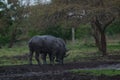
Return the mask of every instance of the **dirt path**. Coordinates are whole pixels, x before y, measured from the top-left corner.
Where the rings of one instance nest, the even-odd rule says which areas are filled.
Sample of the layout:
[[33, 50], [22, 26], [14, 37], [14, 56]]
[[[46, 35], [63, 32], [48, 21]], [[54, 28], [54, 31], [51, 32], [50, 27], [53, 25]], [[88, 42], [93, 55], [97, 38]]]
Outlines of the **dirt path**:
[[120, 77], [118, 76], [114, 76], [110, 77], [106, 76], [90, 76], [90, 75], [86, 77], [86, 75], [81, 75], [70, 73], [69, 74], [68, 70], [75, 69], [113, 69], [120, 70], [120, 62], [80, 62], [76, 63], [67, 63], [63, 65], [40, 65], [42, 66], [34, 65], [26, 65], [10, 66], [4, 66], [0, 67], [0, 80], [82, 80], [80, 79], [85, 80], [120, 80]]

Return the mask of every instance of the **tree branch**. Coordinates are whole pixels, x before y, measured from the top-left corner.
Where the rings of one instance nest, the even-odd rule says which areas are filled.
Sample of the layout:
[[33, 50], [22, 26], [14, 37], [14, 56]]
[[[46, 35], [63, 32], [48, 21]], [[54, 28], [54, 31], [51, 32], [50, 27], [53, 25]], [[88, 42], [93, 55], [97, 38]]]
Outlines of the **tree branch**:
[[92, 21], [96, 26], [101, 33], [102, 30], [101, 25], [102, 27], [102, 25], [98, 19], [96, 15], [93, 19], [93, 21]]
[[107, 21], [103, 26], [104, 30], [108, 27], [106, 26], [109, 26], [115, 19], [115, 17], [113, 17], [113, 18]]

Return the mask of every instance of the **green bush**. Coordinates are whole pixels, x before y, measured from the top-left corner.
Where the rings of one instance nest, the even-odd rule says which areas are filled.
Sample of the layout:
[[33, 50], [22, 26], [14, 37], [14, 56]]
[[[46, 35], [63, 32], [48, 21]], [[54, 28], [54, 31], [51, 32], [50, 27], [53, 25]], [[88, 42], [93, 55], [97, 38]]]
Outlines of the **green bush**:
[[71, 39], [71, 32], [70, 28], [66, 28], [60, 25], [56, 25], [58, 26], [49, 26], [48, 29], [47, 27], [43, 33], [44, 34], [53, 35], [57, 37], [60, 37], [66, 40], [67, 39]]
[[32, 30], [30, 30], [28, 34], [28, 36], [32, 37], [33, 36], [41, 34], [40, 33], [40, 31]]
[[84, 25], [86, 24], [82, 25], [80, 25], [80, 26], [76, 28], [76, 38], [78, 39], [88, 37], [92, 36], [91, 35], [91, 28], [89, 24]]
[[10, 36], [6, 36], [0, 35], [0, 45], [4, 45], [8, 43], [9, 43], [10, 39]]
[[106, 33], [107, 31], [108, 36], [109, 35], [119, 34], [120, 32], [120, 20], [116, 20], [115, 22], [108, 27]]

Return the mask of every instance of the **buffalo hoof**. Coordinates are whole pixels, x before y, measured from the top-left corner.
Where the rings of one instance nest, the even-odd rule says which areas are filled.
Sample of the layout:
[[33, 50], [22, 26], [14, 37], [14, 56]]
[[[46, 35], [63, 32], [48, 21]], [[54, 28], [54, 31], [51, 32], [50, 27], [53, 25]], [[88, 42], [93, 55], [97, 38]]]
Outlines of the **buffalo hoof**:
[[48, 62], [43, 62], [43, 65], [46, 65], [47, 63]]
[[39, 66], [41, 66], [41, 63], [38, 63]]
[[55, 65], [54, 62], [50, 62], [50, 65]]

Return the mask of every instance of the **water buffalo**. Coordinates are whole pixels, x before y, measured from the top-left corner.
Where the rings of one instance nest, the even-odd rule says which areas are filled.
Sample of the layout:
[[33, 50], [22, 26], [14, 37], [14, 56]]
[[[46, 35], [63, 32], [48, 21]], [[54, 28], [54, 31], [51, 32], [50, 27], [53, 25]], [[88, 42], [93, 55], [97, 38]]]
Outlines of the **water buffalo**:
[[33, 38], [29, 40], [29, 44], [30, 56], [29, 55], [30, 64], [32, 64], [32, 58], [34, 51], [35, 53], [35, 59], [37, 60], [38, 64], [40, 64], [39, 57], [40, 53], [42, 56], [43, 64], [46, 64], [46, 55], [48, 54], [49, 55], [50, 63], [53, 64], [54, 62], [55, 57], [57, 59], [55, 60], [61, 64], [63, 64], [63, 60], [66, 54], [66, 50], [67, 51], [65, 43], [63, 39], [54, 37], [55, 36], [46, 35], [42, 35], [44, 36], [37, 36], [31, 37]]

